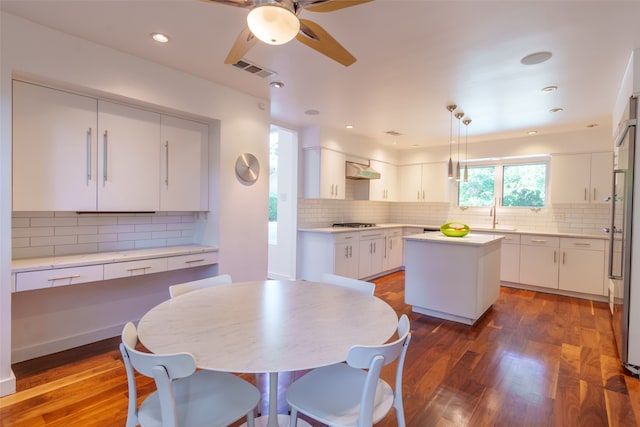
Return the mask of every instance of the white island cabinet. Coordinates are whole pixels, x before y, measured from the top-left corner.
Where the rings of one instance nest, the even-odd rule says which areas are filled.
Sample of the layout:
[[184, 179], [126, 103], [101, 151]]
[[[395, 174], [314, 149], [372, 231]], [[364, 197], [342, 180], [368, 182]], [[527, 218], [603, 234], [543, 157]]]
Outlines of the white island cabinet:
[[438, 232], [432, 232], [405, 237], [405, 302], [411, 305], [414, 312], [470, 325], [474, 324], [491, 306], [499, 298], [500, 286], [500, 268], [502, 235], [484, 234], [469, 234], [463, 237], [448, 237]]

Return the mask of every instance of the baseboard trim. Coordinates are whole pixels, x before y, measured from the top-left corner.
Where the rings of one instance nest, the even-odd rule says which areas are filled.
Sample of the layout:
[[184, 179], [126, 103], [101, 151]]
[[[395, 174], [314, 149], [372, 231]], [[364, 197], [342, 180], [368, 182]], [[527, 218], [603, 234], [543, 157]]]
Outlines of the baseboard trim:
[[62, 338], [57, 340], [39, 343], [24, 347], [12, 349], [12, 363], [16, 363], [80, 346], [120, 335], [124, 324], [118, 324], [72, 336]]
[[0, 379], [0, 397], [16, 393], [16, 378], [14, 373], [10, 370], [10, 376], [7, 378]]

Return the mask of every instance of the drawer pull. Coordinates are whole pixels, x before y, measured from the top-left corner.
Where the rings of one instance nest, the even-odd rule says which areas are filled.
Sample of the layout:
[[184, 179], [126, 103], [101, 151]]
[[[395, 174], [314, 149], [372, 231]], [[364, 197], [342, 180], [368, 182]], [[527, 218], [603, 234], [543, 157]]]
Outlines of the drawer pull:
[[344, 237], [345, 240], [348, 240], [354, 238], [351, 236], [347, 237]]
[[185, 261], [187, 264], [192, 263], [196, 263], [205, 261], [204, 257], [203, 258], [193, 260]]
[[75, 274], [75, 275], [61, 277], [49, 278], [48, 281], [52, 281], [62, 280], [73, 279], [81, 277], [79, 274]]
[[584, 243], [574, 242], [574, 246], [588, 247], [592, 245], [589, 243]]
[[128, 272], [131, 272], [141, 270], [151, 269], [153, 267], [149, 266], [144, 266], [146, 267], [140, 267], [127, 269]]
[[546, 243], [547, 241], [543, 239], [531, 239], [531, 242], [536, 243]]

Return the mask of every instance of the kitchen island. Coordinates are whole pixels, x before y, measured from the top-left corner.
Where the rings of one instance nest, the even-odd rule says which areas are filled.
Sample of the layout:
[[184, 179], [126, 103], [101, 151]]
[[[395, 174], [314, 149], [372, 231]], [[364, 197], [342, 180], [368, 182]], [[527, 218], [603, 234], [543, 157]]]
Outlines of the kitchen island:
[[426, 233], [403, 237], [405, 244], [405, 302], [411, 305], [414, 312], [470, 325], [474, 324], [491, 306], [498, 299], [500, 286], [501, 241], [505, 236], [494, 234], [477, 234], [471, 233], [463, 237], [448, 237], [438, 232]]

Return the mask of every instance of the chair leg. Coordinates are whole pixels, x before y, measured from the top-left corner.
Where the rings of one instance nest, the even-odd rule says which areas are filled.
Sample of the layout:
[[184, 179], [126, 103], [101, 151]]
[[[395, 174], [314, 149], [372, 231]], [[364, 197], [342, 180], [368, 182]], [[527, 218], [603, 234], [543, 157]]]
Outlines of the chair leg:
[[254, 410], [252, 410], [248, 413], [247, 414], [247, 427], [255, 427], [255, 417]]
[[395, 412], [396, 410], [397, 423], [398, 427], [406, 427], [404, 413], [402, 401], [401, 400], [397, 402], [394, 402]]
[[298, 413], [297, 409], [296, 409], [292, 407], [291, 409], [290, 422], [290, 427], [296, 427], [297, 425], [297, 419]]

